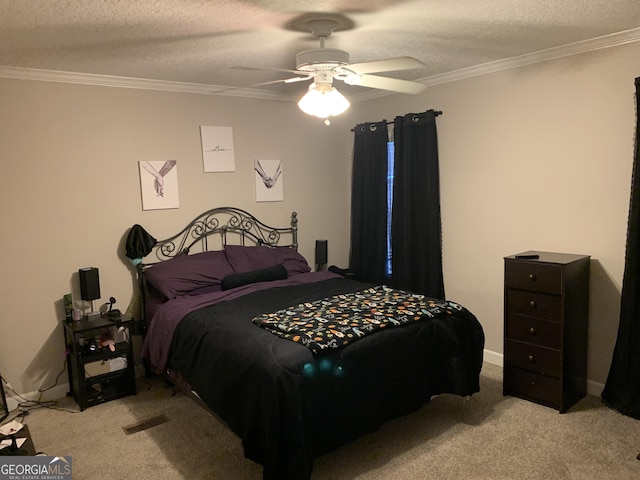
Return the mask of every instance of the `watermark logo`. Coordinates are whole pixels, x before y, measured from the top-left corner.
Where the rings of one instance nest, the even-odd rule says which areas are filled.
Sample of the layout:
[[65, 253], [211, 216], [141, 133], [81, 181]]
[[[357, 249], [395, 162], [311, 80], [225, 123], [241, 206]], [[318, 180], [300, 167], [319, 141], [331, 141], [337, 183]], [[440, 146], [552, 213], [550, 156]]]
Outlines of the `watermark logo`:
[[54, 457], [50, 456], [0, 456], [0, 480], [72, 480], [72, 460], [71, 456]]

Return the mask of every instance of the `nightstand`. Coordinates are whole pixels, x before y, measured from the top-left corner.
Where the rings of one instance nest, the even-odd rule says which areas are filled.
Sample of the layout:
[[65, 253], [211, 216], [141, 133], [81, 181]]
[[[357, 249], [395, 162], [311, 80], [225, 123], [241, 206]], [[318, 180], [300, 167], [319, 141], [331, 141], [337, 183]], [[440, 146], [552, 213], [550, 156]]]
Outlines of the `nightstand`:
[[504, 298], [504, 368], [503, 395], [512, 395], [554, 408], [563, 413], [586, 394], [587, 347], [590, 256], [581, 255], [531, 251], [505, 257]]
[[131, 335], [132, 320], [124, 316], [110, 317], [99, 316], [81, 320], [63, 323], [66, 350], [68, 355], [69, 393], [83, 410], [91, 406], [125, 396], [136, 394], [135, 371]]

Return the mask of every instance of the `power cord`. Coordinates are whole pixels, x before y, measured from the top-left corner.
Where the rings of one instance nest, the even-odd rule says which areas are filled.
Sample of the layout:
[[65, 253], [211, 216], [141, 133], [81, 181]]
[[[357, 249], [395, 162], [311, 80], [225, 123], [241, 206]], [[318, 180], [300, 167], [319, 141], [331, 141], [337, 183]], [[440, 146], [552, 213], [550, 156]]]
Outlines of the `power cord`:
[[78, 411], [69, 409], [58, 406], [58, 402], [53, 400], [49, 401], [41, 401], [43, 393], [57, 386], [60, 377], [66, 369], [67, 363], [67, 357], [65, 354], [65, 360], [62, 368], [55, 378], [54, 384], [49, 387], [38, 389], [39, 395], [37, 400], [29, 400], [27, 399], [17, 392], [7, 380], [0, 376], [1, 381], [5, 383], [7, 389], [11, 391], [15, 396], [21, 400], [14, 411], [20, 412], [12, 418], [21, 418], [21, 423], [23, 423], [24, 418], [31, 410], [39, 408], [47, 408], [60, 411], [64, 411], [70, 413], [81, 413]]

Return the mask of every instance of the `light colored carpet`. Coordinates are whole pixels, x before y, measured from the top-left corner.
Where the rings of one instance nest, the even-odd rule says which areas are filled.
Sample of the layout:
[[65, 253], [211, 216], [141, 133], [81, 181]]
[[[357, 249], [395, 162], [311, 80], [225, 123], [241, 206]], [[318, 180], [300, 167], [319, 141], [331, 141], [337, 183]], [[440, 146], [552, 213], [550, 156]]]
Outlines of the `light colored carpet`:
[[[520, 399], [502, 396], [502, 368], [484, 363], [480, 392], [468, 400], [449, 395], [438, 396], [415, 413], [387, 423], [378, 430], [315, 460], [312, 480], [502, 479], [640, 479], [640, 462], [635, 458], [640, 450], [640, 422], [620, 414], [604, 406], [598, 397], [588, 396], [564, 414]], [[74, 478], [84, 480], [111, 478], [144, 479], [180, 479], [261, 480], [262, 467], [245, 459], [239, 439], [217, 420], [182, 394], [173, 395], [160, 379], [142, 379], [138, 382], [139, 394], [92, 407], [80, 413], [41, 409], [34, 410], [24, 418], [30, 429], [36, 449], [51, 455], [72, 455]], [[131, 435], [125, 435], [121, 427], [161, 414], [167, 415], [171, 421]], [[78, 411], [77, 405], [67, 397], [58, 404]]]

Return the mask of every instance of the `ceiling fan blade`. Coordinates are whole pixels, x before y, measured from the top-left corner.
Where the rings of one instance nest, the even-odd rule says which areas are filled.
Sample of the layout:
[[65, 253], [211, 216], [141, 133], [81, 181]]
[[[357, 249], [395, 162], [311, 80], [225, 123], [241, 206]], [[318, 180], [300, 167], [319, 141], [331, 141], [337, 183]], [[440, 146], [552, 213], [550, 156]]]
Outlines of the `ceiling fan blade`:
[[292, 83], [309, 80], [314, 77], [309, 75], [304, 77], [295, 77], [264, 82], [259, 83], [250, 85], [246, 87], [240, 87], [243, 88], [250, 88], [267, 85], [281, 83]]
[[253, 84], [250, 85], [245, 87], [240, 87], [243, 88], [251, 88], [255, 87], [268, 85], [280, 83], [289, 83], [286, 81], [290, 79], [279, 79], [277, 80], [276, 80], [264, 82]]
[[301, 81], [306, 81], [311, 79], [314, 78], [313, 75], [306, 75], [308, 76], [292, 77], [287, 79], [281, 80], [285, 83], [293, 83]]
[[250, 67], [244, 66], [232, 66], [231, 69], [238, 69], [256, 71], [268, 71], [275, 72], [273, 71], [291, 73], [301, 75], [306, 75], [309, 73], [291, 69], [273, 68]]
[[349, 84], [378, 89], [391, 91], [400, 93], [415, 94], [421, 93], [427, 86], [417, 82], [374, 75], [359, 75], [346, 78], [344, 81]]
[[412, 57], [405, 56], [361, 63], [349, 64], [346, 68], [358, 74], [373, 73], [392, 71], [396, 71], [423, 68], [427, 66], [422, 62]]
[[241, 66], [233, 66], [232, 69], [238, 69], [256, 71], [264, 71], [293, 73], [300, 76], [283, 79], [281, 79], [253, 84], [249, 86], [240, 88], [250, 88], [267, 85], [279, 83], [294, 83], [296, 82], [310, 80], [313, 76], [311, 72], [294, 70], [290, 69], [272, 68], [251, 67]]
[[228, 87], [219, 89], [212, 92], [218, 94], [236, 90], [249, 89], [257, 87], [275, 84], [282, 83], [292, 83], [296, 82], [309, 80], [313, 78], [311, 75], [304, 77], [294, 77], [285, 79], [281, 79], [270, 81], [258, 83], [245, 86], [233, 87]]

